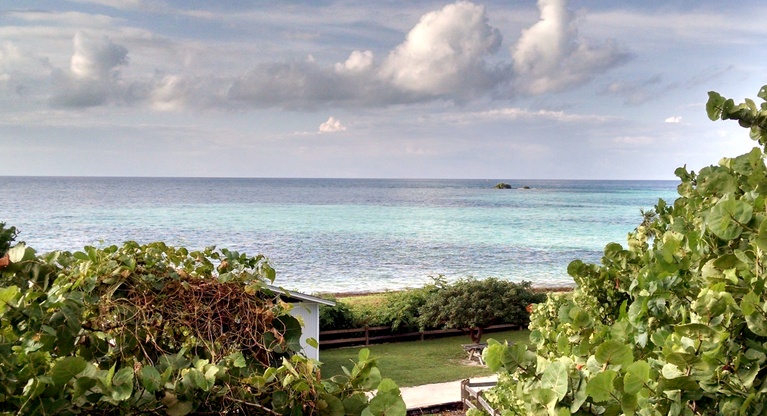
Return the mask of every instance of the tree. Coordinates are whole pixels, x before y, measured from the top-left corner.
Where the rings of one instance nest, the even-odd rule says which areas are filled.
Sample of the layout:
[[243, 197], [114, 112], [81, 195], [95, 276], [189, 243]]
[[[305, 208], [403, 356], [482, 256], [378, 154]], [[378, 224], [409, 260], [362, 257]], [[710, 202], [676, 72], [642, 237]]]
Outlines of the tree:
[[459, 280], [443, 287], [428, 298], [426, 302], [419, 310], [421, 327], [440, 327], [464, 330], [470, 338], [473, 343], [479, 343], [485, 328], [491, 325], [505, 323], [516, 324], [523, 326], [528, 324], [528, 313], [526, 309], [529, 304], [542, 301], [546, 295], [532, 292], [530, 282], [516, 283], [495, 278], [489, 278], [481, 280], [469, 278]]
[[[507, 346], [491, 340], [484, 357], [490, 367], [500, 371], [500, 384], [485, 397], [513, 414], [700, 415], [731, 414], [751, 415], [767, 413], [767, 192], [767, 172], [764, 148], [754, 148], [751, 152], [734, 158], [723, 158], [717, 166], [709, 166], [696, 173], [685, 168], [677, 169], [679, 197], [671, 205], [660, 199], [653, 212], [628, 236], [627, 248], [615, 243], [607, 244], [600, 266], [576, 261], [567, 268], [577, 285], [572, 297], [552, 296], [534, 309], [530, 326], [534, 352], [523, 345]], [[711, 120], [732, 119], [751, 131], [751, 138], [763, 146], [767, 145], [767, 102], [758, 106], [750, 99], [739, 105], [711, 91], [706, 109]], [[767, 100], [767, 85], [757, 95]]]

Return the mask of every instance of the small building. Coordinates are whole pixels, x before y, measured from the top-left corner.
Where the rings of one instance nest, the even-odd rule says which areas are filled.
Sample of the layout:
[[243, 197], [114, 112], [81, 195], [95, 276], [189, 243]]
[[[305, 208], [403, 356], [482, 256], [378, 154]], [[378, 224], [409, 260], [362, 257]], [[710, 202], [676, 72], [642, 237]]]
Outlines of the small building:
[[297, 317], [301, 317], [304, 323], [300, 342], [304, 355], [309, 358], [319, 360], [319, 349], [307, 344], [308, 338], [313, 338], [319, 343], [320, 328], [319, 321], [319, 309], [320, 305], [335, 306], [335, 302], [314, 296], [301, 293], [270, 285], [266, 287], [273, 292], [280, 295], [285, 302], [292, 303], [291, 315]]

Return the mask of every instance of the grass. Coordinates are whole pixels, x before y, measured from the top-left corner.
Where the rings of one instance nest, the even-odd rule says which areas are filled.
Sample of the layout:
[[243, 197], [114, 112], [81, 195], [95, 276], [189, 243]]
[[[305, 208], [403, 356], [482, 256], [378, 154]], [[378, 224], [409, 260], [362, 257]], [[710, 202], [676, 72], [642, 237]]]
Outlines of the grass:
[[380, 293], [375, 293], [356, 295], [337, 295], [337, 300], [348, 304], [351, 306], [365, 307], [369, 308], [382, 306], [386, 304], [388, 300], [387, 298], [391, 292], [384, 292]]
[[[363, 347], [353, 347], [323, 350], [320, 353], [320, 358], [323, 378], [344, 374], [341, 366], [352, 368], [361, 348], [369, 348], [372, 357], [378, 359], [378, 365], [383, 377], [393, 379], [400, 387], [404, 387], [459, 380], [472, 377], [487, 376], [493, 374], [487, 367], [466, 363], [467, 356], [461, 345], [470, 343], [468, 336], [456, 336], [430, 340], [382, 344]], [[492, 338], [502, 342], [506, 339], [509, 343], [528, 342], [529, 330], [490, 333], [483, 336], [483, 341]]]

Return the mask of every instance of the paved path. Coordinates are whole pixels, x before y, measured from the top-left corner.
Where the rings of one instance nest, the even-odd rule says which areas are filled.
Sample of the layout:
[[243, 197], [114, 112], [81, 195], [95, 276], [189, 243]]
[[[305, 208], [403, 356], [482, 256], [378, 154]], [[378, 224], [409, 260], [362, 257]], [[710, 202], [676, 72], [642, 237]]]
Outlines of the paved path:
[[[431, 384], [411, 387], [406, 387], [400, 388], [401, 393], [406, 405], [407, 409], [414, 409], [461, 401], [460, 386], [461, 380], [451, 382]], [[496, 375], [486, 377], [472, 378], [471, 382], [497, 381]]]

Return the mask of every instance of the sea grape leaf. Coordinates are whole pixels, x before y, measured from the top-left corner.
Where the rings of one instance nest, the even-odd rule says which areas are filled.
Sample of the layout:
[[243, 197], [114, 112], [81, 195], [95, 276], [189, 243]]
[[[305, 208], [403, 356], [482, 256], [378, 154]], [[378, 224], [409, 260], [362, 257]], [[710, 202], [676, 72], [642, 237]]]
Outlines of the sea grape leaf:
[[550, 389], [557, 394], [558, 401], [561, 401], [566, 395], [568, 388], [568, 377], [567, 370], [564, 364], [560, 362], [551, 362], [545, 369], [541, 377], [541, 387]]
[[111, 395], [113, 400], [119, 401], [126, 400], [131, 397], [133, 390], [133, 369], [130, 367], [125, 367], [116, 372], [112, 380], [112, 386], [113, 390]]
[[161, 376], [157, 369], [153, 366], [143, 366], [138, 373], [138, 377], [142, 387], [152, 394], [159, 390], [161, 386]]
[[624, 392], [631, 394], [636, 394], [643, 388], [650, 378], [650, 366], [645, 360], [640, 360], [633, 363], [626, 368], [626, 374], [624, 377]]
[[23, 261], [25, 257], [26, 251], [26, 245], [23, 243], [19, 243], [9, 249], [7, 253], [9, 257], [10, 263], [17, 263]]
[[8, 286], [10, 287], [0, 288], [0, 316], [3, 316], [9, 305], [14, 305], [20, 296], [20, 292], [18, 286]]
[[586, 390], [587, 386], [588, 385], [582, 375], [577, 388], [574, 392], [574, 396], [570, 406], [570, 412], [573, 413], [577, 412], [588, 397], [588, 394]]
[[698, 384], [692, 376], [682, 376], [669, 379], [664, 377], [660, 378], [658, 387], [660, 391], [677, 390], [693, 391], [701, 389]]
[[764, 315], [759, 311], [755, 312], [745, 316], [746, 322], [749, 329], [755, 334], [762, 336], [767, 336], [767, 322]]
[[748, 223], [753, 215], [753, 209], [751, 205], [744, 201], [725, 197], [718, 201], [716, 205], [710, 211], [706, 219], [706, 224], [712, 232], [720, 238], [728, 241], [739, 237], [743, 230], [742, 224]]
[[359, 414], [368, 406], [368, 402], [367, 398], [364, 393], [360, 392], [353, 394], [346, 398], [342, 400], [343, 405], [345, 410], [346, 410], [346, 414]]
[[569, 316], [572, 321], [572, 325], [577, 328], [583, 328], [587, 327], [591, 324], [592, 320], [590, 315], [582, 309], [578, 307], [572, 307], [569, 312]]
[[760, 223], [757, 236], [755, 240], [757, 247], [763, 251], [767, 251], [767, 218]]
[[530, 394], [533, 399], [548, 409], [552, 409], [556, 404], [558, 395], [554, 390], [546, 388], [538, 388], [531, 390]]
[[595, 357], [598, 362], [602, 364], [627, 366], [633, 362], [633, 353], [630, 347], [623, 343], [613, 340], [608, 340], [599, 346], [596, 351]]
[[614, 381], [617, 375], [615, 371], [611, 370], [607, 370], [597, 374], [589, 380], [586, 389], [587, 394], [597, 402], [604, 402], [613, 398], [612, 393], [614, 390]]
[[624, 393], [621, 398], [621, 408], [624, 414], [629, 415], [633, 415], [638, 405], [638, 399], [637, 394]]
[[50, 376], [55, 387], [59, 388], [65, 385], [70, 380], [86, 368], [86, 361], [81, 357], [74, 356], [76, 357], [65, 357], [58, 361], [56, 363], [51, 370]]
[[331, 416], [343, 416], [346, 414], [345, 409], [343, 403], [340, 398], [327, 393], [323, 393], [321, 397], [327, 407], [323, 410], [323, 414]]
[[168, 416], [183, 416], [188, 414], [192, 412], [193, 406], [191, 402], [183, 401], [177, 401], [172, 405], [167, 407], [165, 410]]
[[377, 394], [371, 399], [369, 407], [363, 411], [362, 415], [387, 416], [398, 416], [407, 413], [406, 405], [401, 396], [399, 389], [391, 379], [383, 379], [379, 385]]
[[718, 120], [721, 116], [723, 103], [725, 102], [725, 98], [718, 93], [714, 91], [709, 91], [708, 94], [709, 98], [706, 105], [706, 111], [708, 116], [710, 120], [714, 121]]
[[503, 358], [504, 352], [508, 349], [508, 345], [501, 344], [491, 338], [488, 342], [488, 346], [483, 350], [482, 354], [483, 360], [491, 371], [495, 372], [499, 371], [503, 363]]

